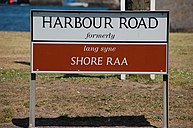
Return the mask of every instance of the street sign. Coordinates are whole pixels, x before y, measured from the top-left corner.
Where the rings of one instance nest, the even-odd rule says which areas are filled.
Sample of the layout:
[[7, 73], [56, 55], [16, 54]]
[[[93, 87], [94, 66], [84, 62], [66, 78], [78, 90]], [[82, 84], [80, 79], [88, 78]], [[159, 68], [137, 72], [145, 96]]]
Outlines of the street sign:
[[143, 12], [123, 12], [115, 11], [111, 12], [93, 11], [53, 11], [33, 10], [31, 13], [31, 40], [32, 44], [31, 61], [31, 69], [32, 73], [117, 73], [140, 74], [167, 74], [167, 70], [168, 34], [168, 18], [169, 16], [167, 11]]
[[[165, 118], [168, 114], [168, 61], [169, 27], [169, 11], [155, 11], [151, 12], [147, 11], [134, 11], [130, 12], [110, 11], [59, 11], [37, 10], [31, 10], [31, 75], [30, 98], [30, 114], [29, 123], [30, 127], [35, 127], [35, 89], [36, 73], [116, 73], [139, 74], [163, 74], [164, 88], [164, 108], [166, 108], [164, 112]], [[168, 116], [165, 120], [166, 128], [168, 125]]]

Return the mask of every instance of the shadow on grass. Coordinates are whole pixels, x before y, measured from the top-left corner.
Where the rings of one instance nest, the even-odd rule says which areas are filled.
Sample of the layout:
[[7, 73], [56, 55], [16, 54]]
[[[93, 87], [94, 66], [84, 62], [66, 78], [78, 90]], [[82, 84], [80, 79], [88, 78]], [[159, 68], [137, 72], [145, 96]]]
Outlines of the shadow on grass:
[[95, 74], [65, 74], [62, 76], [56, 77], [57, 79], [66, 78], [80, 78], [78, 77], [83, 78], [96, 78], [103, 79], [112, 77], [117, 78], [121, 77], [120, 76], [116, 74], [114, 75], [110, 75], [100, 74], [102, 75], [98, 74], [97, 75]]
[[[156, 127], [151, 125], [146, 119], [144, 116], [123, 116], [105, 117], [74, 117], [60, 116], [62, 117], [54, 118], [36, 118], [36, 127], [41, 127], [45, 126], [56, 127], [113, 127], [117, 126], [128, 127], [151, 127], [156, 128]], [[21, 119], [20, 118], [18, 119], [12, 119], [12, 123], [17, 126], [27, 128], [29, 125], [29, 118], [25, 118]]]
[[22, 61], [14, 61], [14, 63], [26, 65], [30, 66], [30, 62]]

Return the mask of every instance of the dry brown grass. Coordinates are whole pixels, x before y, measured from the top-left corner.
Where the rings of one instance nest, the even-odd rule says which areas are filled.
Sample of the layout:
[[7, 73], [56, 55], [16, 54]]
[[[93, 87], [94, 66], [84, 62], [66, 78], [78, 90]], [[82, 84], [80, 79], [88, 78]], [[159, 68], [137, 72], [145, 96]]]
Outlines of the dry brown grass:
[[0, 32], [0, 68], [9, 69], [15, 69], [28, 68], [30, 67], [20, 64], [17, 63], [21, 62], [30, 62], [30, 33], [22, 32]]
[[170, 64], [170, 68], [173, 68], [187, 70], [193, 70], [193, 33], [171, 33], [170, 40]]

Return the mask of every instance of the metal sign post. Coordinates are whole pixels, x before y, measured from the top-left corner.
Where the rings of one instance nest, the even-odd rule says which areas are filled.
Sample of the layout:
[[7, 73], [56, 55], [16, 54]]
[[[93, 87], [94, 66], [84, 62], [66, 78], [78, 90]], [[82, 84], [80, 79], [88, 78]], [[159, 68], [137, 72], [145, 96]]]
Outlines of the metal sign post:
[[[155, 11], [155, 0], [151, 0], [150, 5], [150, 11]], [[152, 80], [156, 79], [155, 78], [155, 74], [150, 74], [151, 81]]]
[[[126, 4], [125, 0], [121, 0], [121, 11], [125, 11], [126, 9]], [[121, 74], [121, 80], [126, 80], [126, 74]]]
[[150, 5], [150, 9], [151, 11], [155, 11], [155, 0], [151, 0]]
[[164, 117], [164, 128], [168, 128], [169, 126], [169, 97], [168, 82], [168, 74], [164, 75], [163, 76], [163, 80], [164, 86], [163, 91], [164, 89], [163, 98], [163, 103]]
[[35, 98], [36, 84], [35, 85], [36, 79], [36, 74], [35, 73], [31, 73], [31, 79], [30, 83], [31, 81], [30, 88], [30, 107], [29, 122], [29, 127], [35, 127]]
[[[163, 87], [164, 85], [163, 90], [164, 90], [163, 95], [163, 105], [164, 119], [163, 124], [164, 122], [164, 128], [168, 128], [169, 126], [168, 127], [169, 123], [169, 98], [168, 83], [168, 73], [167, 75], [163, 75], [163, 85], [164, 83]], [[155, 0], [151, 0], [150, 5], [150, 9], [151, 11], [155, 11]], [[155, 74], [151, 74], [150, 77], [151, 79], [155, 79]]]

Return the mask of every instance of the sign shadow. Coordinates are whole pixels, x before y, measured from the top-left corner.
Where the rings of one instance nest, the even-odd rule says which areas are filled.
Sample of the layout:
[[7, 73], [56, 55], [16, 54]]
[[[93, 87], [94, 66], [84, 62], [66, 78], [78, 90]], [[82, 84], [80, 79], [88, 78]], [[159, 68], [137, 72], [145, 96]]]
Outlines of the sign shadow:
[[[142, 116], [121, 116], [103, 117], [96, 116], [90, 117], [72, 117], [62, 116], [55, 118], [36, 118], [36, 127], [50, 126], [51, 127], [149, 127], [156, 128], [156, 126], [152, 126], [147, 120], [144, 115], [140, 115]], [[14, 118], [13, 120], [12, 118], [12, 123], [16, 126], [26, 128], [29, 126], [29, 118]]]
[[30, 66], [30, 62], [22, 61], [14, 61], [14, 63], [19, 64]]
[[120, 75], [116, 74], [95, 74], [89, 73], [91, 74], [65, 74], [61, 76], [56, 77], [57, 79], [66, 78], [73, 78], [71, 77], [76, 78], [88, 78], [86, 77], [91, 78], [96, 78], [103, 79], [113, 77], [119, 78]]

